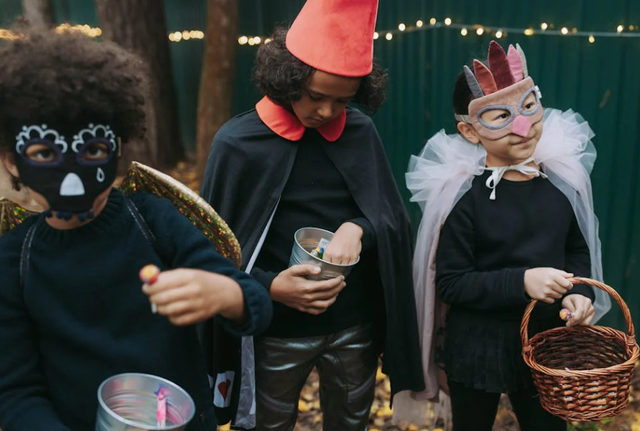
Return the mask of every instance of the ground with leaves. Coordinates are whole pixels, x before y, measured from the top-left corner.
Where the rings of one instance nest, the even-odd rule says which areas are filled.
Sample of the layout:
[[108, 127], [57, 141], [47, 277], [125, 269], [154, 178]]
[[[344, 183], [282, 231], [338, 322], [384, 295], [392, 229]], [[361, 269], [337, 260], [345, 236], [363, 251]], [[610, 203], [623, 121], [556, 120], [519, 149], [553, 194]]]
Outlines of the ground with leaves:
[[[397, 426], [391, 424], [392, 412], [389, 406], [390, 387], [389, 382], [379, 370], [378, 372], [375, 397], [371, 412], [369, 431], [444, 431], [441, 427], [434, 430], [423, 429], [408, 423]], [[640, 431], [640, 379], [637, 372], [634, 381], [634, 389], [629, 406], [618, 417], [598, 423], [575, 423], [569, 425], [568, 431]], [[313, 371], [302, 391], [299, 403], [299, 419], [294, 431], [322, 431], [322, 416], [320, 410], [318, 390], [319, 384], [318, 375]], [[497, 416], [493, 431], [519, 431], [515, 417], [509, 406], [508, 399], [503, 397]], [[218, 428], [222, 431], [229, 430], [228, 426]]]

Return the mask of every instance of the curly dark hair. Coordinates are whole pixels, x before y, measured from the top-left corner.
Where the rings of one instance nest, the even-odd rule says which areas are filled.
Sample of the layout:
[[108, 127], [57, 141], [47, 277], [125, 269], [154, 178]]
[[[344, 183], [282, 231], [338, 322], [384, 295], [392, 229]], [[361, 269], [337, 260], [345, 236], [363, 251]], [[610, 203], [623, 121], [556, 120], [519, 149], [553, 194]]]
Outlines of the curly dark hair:
[[140, 59], [112, 43], [95, 41], [77, 32], [60, 32], [17, 26], [13, 29], [20, 35], [17, 39], [3, 41], [0, 45], [0, 55], [3, 65], [0, 69], [0, 146], [8, 149], [15, 145], [15, 137], [22, 126], [32, 124], [47, 124], [64, 133], [72, 133], [92, 122], [109, 125], [124, 142], [143, 137], [145, 132], [145, 93], [147, 86], [146, 67]]
[[[292, 102], [300, 100], [303, 86], [308, 81], [315, 69], [293, 56], [286, 46], [286, 37], [288, 30], [283, 27], [277, 27], [274, 31], [270, 42], [261, 46], [256, 54], [256, 64], [253, 77], [256, 84], [261, 92], [280, 105], [289, 108]], [[363, 78], [353, 101], [370, 113], [375, 113], [383, 104], [385, 100], [388, 81], [388, 74], [374, 61], [372, 72]]]

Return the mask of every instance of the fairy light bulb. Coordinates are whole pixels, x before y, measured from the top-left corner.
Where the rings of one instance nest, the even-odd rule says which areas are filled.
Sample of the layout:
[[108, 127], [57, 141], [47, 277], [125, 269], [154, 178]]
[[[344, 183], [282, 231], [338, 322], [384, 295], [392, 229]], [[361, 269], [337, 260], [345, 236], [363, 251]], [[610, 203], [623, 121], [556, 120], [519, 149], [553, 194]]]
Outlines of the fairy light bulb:
[[495, 37], [498, 39], [502, 38], [503, 34], [502, 30], [498, 30], [495, 34]]
[[588, 39], [591, 44], [593, 44], [595, 41], [595, 37], [592, 35], [590, 35]]
[[416, 27], [420, 28], [423, 27], [424, 23], [422, 20], [418, 20], [416, 23]]
[[389, 41], [393, 39], [393, 37], [392, 33], [387, 33], [385, 36], [386, 40]]
[[248, 43], [248, 37], [246, 36], [242, 36], [238, 39], [238, 43], [241, 45], [244, 45]]
[[561, 33], [564, 35], [568, 34], [568, 29], [565, 27], [564, 27], [561, 29]]
[[398, 26], [399, 31], [403, 32], [404, 31], [406, 30], [406, 25], [404, 23], [400, 23]]
[[542, 30], [547, 30], [548, 28], [548, 24], [545, 22], [543, 22], [540, 27], [541, 27]]
[[444, 21], [445, 25], [449, 26], [449, 24], [450, 26], [452, 22], [451, 18], [447, 17]]
[[466, 28], [462, 28], [461, 30], [461, 34], [462, 36], [466, 36], [468, 34], [468, 30]]
[[485, 30], [483, 29], [485, 28], [479, 27], [476, 31], [477, 35], [479, 36], [483, 35]]
[[374, 32], [373, 37], [374, 41], [375, 40], [379, 39], [380, 36], [378, 32]]

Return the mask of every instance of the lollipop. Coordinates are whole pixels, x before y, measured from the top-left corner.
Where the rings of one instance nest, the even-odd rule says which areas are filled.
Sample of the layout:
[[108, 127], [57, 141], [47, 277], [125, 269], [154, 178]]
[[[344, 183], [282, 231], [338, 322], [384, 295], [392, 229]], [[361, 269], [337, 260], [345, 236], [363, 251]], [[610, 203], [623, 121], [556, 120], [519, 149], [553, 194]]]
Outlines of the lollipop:
[[141, 281], [147, 284], [153, 284], [157, 279], [160, 273], [160, 269], [156, 266], [151, 264], [145, 266], [140, 270], [139, 275]]
[[166, 427], [166, 421], [167, 411], [166, 405], [167, 403], [165, 389], [161, 384], [158, 389], [154, 394], [157, 396], [157, 407], [156, 414], [157, 428], [162, 428]]
[[[161, 271], [157, 266], [149, 264], [142, 268], [139, 273], [140, 280], [144, 283], [151, 285], [156, 281]], [[151, 310], [154, 315], [157, 311], [157, 307], [155, 303], [151, 303]]]
[[559, 314], [560, 318], [564, 321], [566, 321], [570, 320], [572, 316], [571, 311], [565, 308], [564, 308], [560, 310]]

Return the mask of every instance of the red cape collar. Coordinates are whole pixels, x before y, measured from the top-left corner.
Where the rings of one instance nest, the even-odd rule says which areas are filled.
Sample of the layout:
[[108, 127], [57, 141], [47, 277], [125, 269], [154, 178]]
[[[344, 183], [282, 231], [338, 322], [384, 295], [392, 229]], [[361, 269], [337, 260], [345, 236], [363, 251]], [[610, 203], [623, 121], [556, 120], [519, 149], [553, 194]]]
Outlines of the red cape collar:
[[[276, 134], [285, 139], [292, 141], [299, 141], [304, 134], [306, 128], [298, 119], [295, 115], [265, 96], [256, 105], [256, 110], [261, 120]], [[333, 120], [315, 129], [328, 141], [333, 142], [339, 139], [344, 130], [346, 122], [346, 109], [341, 114]]]

